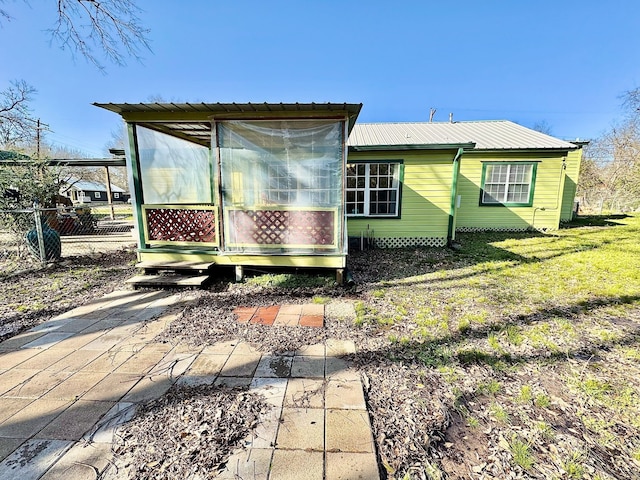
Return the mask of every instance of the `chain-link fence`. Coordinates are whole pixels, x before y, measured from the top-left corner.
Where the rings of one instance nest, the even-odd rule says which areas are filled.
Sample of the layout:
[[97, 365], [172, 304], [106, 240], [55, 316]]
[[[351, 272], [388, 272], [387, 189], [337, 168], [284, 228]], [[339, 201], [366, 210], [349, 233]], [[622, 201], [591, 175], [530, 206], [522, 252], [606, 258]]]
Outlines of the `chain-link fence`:
[[66, 257], [83, 256], [104, 253], [134, 246], [135, 240], [133, 233], [133, 213], [131, 204], [87, 205], [49, 209], [0, 210], [0, 267], [6, 272], [40, 266], [47, 263], [61, 260]]

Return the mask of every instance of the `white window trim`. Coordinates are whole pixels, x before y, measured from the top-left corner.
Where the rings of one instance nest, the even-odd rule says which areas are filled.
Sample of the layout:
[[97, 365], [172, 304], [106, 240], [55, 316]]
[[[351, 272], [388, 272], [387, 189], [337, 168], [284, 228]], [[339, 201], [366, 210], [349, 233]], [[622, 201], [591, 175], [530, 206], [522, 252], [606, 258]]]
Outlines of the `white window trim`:
[[[506, 179], [505, 182], [487, 182], [487, 174], [485, 169], [484, 174], [482, 196], [482, 205], [487, 205], [491, 206], [496, 205], [524, 205], [529, 203], [534, 180], [534, 165], [530, 163], [523, 164], [526, 166], [530, 167], [527, 184], [528, 188], [526, 194], [527, 199], [525, 202], [517, 201], [508, 201], [509, 187], [511, 185], [518, 185], [525, 184], [522, 182], [509, 182], [512, 167], [523, 165], [519, 163], [504, 163], [507, 167]], [[487, 193], [486, 188], [487, 184], [494, 185], [503, 185], [505, 188], [502, 198], [496, 201], [488, 201], [487, 198], [492, 196]], [[496, 163], [491, 165], [500, 165]]]
[[[392, 161], [372, 161], [370, 162], [354, 162], [349, 165], [365, 165], [365, 185], [364, 189], [360, 188], [346, 188], [345, 192], [356, 192], [356, 204], [357, 202], [357, 191], [364, 191], [364, 213], [347, 213], [347, 217], [395, 218], [399, 216], [400, 200], [400, 168], [401, 163]], [[371, 195], [371, 191], [394, 190], [391, 188], [370, 188], [370, 168], [372, 164], [379, 165], [386, 164], [395, 166], [393, 178], [396, 184], [395, 190], [396, 192], [396, 204], [395, 213], [381, 214], [370, 214]], [[345, 175], [345, 183], [347, 180], [347, 175]]]

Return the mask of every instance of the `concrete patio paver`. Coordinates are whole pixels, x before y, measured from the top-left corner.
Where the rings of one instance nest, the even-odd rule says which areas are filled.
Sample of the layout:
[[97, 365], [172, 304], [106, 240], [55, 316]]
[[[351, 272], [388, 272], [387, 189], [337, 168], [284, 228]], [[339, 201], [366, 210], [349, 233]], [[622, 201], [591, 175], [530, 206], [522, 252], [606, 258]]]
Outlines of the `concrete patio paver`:
[[355, 409], [366, 410], [366, 403], [364, 397], [362, 386], [360, 381], [351, 381], [330, 380], [326, 381], [325, 405], [327, 409]]
[[25, 438], [0, 438], [0, 462], [1, 462], [18, 448], [22, 444], [28, 439]]
[[325, 358], [322, 356], [295, 356], [291, 368], [291, 377], [296, 378], [324, 378], [324, 374]]
[[52, 372], [44, 370], [39, 371], [39, 372], [10, 390], [4, 393], [2, 397], [7, 397], [30, 398], [35, 399], [39, 397], [56, 386], [67, 378], [73, 374], [70, 372]]
[[354, 453], [332, 452], [326, 452], [326, 473], [325, 480], [379, 480], [379, 475], [375, 454], [371, 453]]
[[107, 444], [95, 443], [90, 444], [76, 443], [72, 448], [68, 450], [60, 460], [54, 464], [52, 468], [45, 473], [40, 480], [83, 480], [96, 478], [100, 478], [100, 474], [110, 465], [111, 450], [111, 446]]
[[33, 436], [64, 411], [72, 402], [52, 400], [37, 399], [20, 410], [0, 424], [0, 437], [11, 438], [28, 438]]
[[29, 404], [34, 401], [30, 399], [18, 398], [0, 398], [0, 424], [13, 415], [24, 408]]
[[374, 452], [373, 440], [367, 410], [337, 410], [326, 410], [326, 449], [329, 451], [352, 452]]
[[50, 423], [38, 433], [38, 437], [50, 439], [69, 440], [78, 440], [95, 425], [97, 419], [101, 417], [114, 406], [114, 402], [107, 402], [79, 400], [71, 405]]
[[68, 332], [52, 332], [50, 333], [46, 333], [34, 340], [23, 345], [22, 348], [35, 348], [46, 349], [75, 334]]
[[[32, 357], [42, 353], [38, 350], [32, 349], [27, 349], [23, 350], [10, 351], [6, 352], [0, 351], [0, 365], [2, 365], [2, 369], [7, 370], [19, 365], [23, 363]], [[4, 344], [0, 343], [0, 346]]]
[[[113, 293], [70, 311], [0, 344], [0, 461], [0, 478], [56, 480], [78, 480], [103, 474], [114, 479], [127, 473], [110, 470], [111, 448], [117, 431], [134, 416], [137, 405], [160, 397], [174, 384], [243, 387], [263, 397], [267, 405], [259, 414], [257, 425], [230, 458], [225, 471], [215, 478], [226, 479], [248, 478], [269, 480], [378, 478], [373, 442], [360, 377], [343, 356], [355, 353], [354, 342], [331, 340], [277, 355], [261, 352], [253, 345], [244, 341], [230, 340], [203, 347], [152, 342], [156, 335], [165, 329], [178, 313], [166, 310], [181, 298], [168, 292], [127, 292]], [[235, 310], [236, 315], [250, 315], [259, 323], [277, 328], [304, 328], [296, 323], [324, 321], [325, 305], [318, 304], [286, 305]]]
[[240, 450], [233, 453], [230, 457], [225, 470], [214, 478], [221, 480], [236, 480], [240, 479], [263, 480], [268, 480], [273, 450], [269, 448], [263, 449], [255, 448], [244, 450]]
[[[67, 441], [42, 439], [34, 438], [26, 442], [20, 446], [10, 455], [0, 463], [0, 477], [4, 480], [35, 480], [41, 477], [46, 471], [53, 464], [72, 446], [73, 442]], [[24, 460], [29, 458], [29, 462]]]
[[324, 457], [322, 452], [316, 451], [292, 450], [275, 450], [273, 456], [271, 470], [269, 480], [323, 480], [323, 467]]
[[31, 378], [39, 373], [39, 370], [14, 368], [15, 369], [10, 369], [0, 374], [0, 395], [3, 395], [8, 392], [27, 381]]
[[88, 372], [82, 371], [74, 374], [43, 395], [43, 398], [55, 400], [74, 400], [82, 396], [106, 377], [109, 373], [101, 372]]
[[324, 451], [324, 409], [314, 409], [294, 408], [284, 407], [282, 413], [282, 418], [276, 441], [276, 448], [281, 449], [294, 449]]
[[[60, 359], [46, 368], [47, 370], [69, 372], [77, 372], [100, 356], [103, 352], [87, 350], [76, 350]], [[50, 349], [45, 352], [48, 354], [55, 355], [57, 349]]]
[[[40, 370], [49, 369], [54, 364], [75, 351], [74, 349], [68, 349], [52, 351], [51, 349], [44, 350], [34, 349], [37, 353], [36, 355], [32, 355], [20, 364], [20, 369], [29, 369]], [[21, 350], [25, 352], [30, 350]]]
[[110, 401], [118, 401], [141, 379], [141, 375], [114, 372], [109, 374], [101, 381], [89, 390], [82, 398], [85, 400]]

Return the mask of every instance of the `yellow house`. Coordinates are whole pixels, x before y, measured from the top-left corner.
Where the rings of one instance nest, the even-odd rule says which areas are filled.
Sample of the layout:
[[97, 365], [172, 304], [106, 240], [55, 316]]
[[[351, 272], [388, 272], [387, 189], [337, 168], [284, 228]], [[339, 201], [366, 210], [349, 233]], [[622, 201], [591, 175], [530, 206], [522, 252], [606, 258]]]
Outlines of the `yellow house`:
[[507, 121], [474, 121], [470, 122], [424, 123], [385, 123], [357, 124], [350, 135], [347, 174], [346, 210], [350, 237], [364, 241], [369, 238], [376, 246], [387, 247], [424, 245], [443, 246], [453, 241], [456, 232], [480, 230], [556, 230], [562, 220], [570, 220], [581, 157], [581, 144], [570, 143]]
[[238, 277], [245, 266], [319, 267], [336, 269], [340, 277], [345, 267], [349, 244], [374, 243], [378, 247], [444, 246], [452, 242], [457, 231], [496, 229], [503, 230], [556, 229], [561, 220], [570, 218], [581, 155], [580, 146], [504, 121], [433, 123], [395, 123], [355, 124], [362, 104], [333, 103], [277, 104], [169, 103], [94, 104], [121, 115], [128, 127], [127, 161], [138, 233], [138, 254], [142, 266], [154, 270], [170, 266], [206, 270], [215, 265], [235, 266]]

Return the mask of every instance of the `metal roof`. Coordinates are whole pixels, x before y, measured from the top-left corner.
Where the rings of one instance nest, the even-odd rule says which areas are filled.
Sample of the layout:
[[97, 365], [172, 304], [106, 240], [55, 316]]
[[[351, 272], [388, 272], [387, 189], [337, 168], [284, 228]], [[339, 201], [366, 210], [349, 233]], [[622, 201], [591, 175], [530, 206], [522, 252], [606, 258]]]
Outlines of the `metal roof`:
[[387, 123], [371, 123], [357, 124], [352, 131], [349, 138], [348, 144], [353, 150], [366, 149], [419, 148], [433, 148], [433, 146], [470, 143], [475, 145], [474, 150], [570, 150], [577, 149], [577, 145], [530, 129], [509, 121], [492, 121], [445, 122]]
[[252, 118], [277, 118], [284, 115], [293, 116], [298, 112], [303, 116], [325, 116], [333, 113], [348, 116], [349, 132], [354, 125], [363, 104], [339, 103], [250, 103], [140, 103], [136, 104], [122, 103], [92, 103], [94, 105], [119, 114], [127, 121], [133, 122], [172, 135], [195, 142], [209, 147], [211, 139], [211, 117]]

